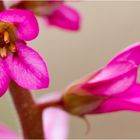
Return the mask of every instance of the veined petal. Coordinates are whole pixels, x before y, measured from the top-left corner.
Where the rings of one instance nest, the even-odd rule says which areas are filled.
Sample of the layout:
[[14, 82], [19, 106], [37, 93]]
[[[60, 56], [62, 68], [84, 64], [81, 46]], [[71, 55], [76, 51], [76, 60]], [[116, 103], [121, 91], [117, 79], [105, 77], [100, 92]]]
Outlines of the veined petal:
[[35, 17], [31, 11], [23, 10], [19, 10], [15, 9], [17, 10], [5, 10], [0, 13], [0, 21], [12, 23], [14, 24], [16, 28], [16, 32], [17, 36], [20, 40], [24, 40], [28, 41], [33, 39], [36, 38], [39, 32], [38, 22], [37, 21]]
[[136, 82], [137, 72], [137, 65], [134, 64], [128, 61], [119, 61], [111, 65], [108, 65], [93, 75], [87, 80], [85, 84], [83, 84], [82, 88], [88, 90], [90, 93], [95, 94], [113, 95], [118, 95], [123, 92], [129, 88]]
[[1, 140], [4, 139], [16, 139], [14, 140], [18, 139], [19, 139], [19, 138], [16, 133], [6, 126], [2, 124], [0, 124], [0, 138]]
[[48, 19], [50, 25], [54, 25], [64, 29], [71, 30], [79, 30], [80, 26], [80, 14], [75, 10], [74, 9], [67, 6], [63, 4], [60, 7], [59, 5], [59, 8], [58, 8], [52, 13], [48, 16], [44, 17], [47, 21], [47, 17]]
[[6, 91], [8, 87], [10, 80], [9, 76], [7, 74], [5, 68], [4, 70], [4, 66], [2, 62], [1, 61], [0, 68], [0, 96], [2, 96]]
[[127, 90], [125, 94], [121, 94], [123, 95], [119, 97], [111, 97], [107, 100], [103, 101], [105, 102], [101, 104], [94, 112], [95, 114], [98, 113], [104, 113], [118, 111], [125, 110], [136, 111], [140, 111], [140, 85], [136, 84], [137, 85], [134, 85], [131, 89]]
[[36, 89], [47, 88], [49, 83], [48, 73], [46, 64], [45, 63], [41, 57], [37, 52], [30, 48], [25, 45], [25, 44], [17, 42], [16, 45], [17, 53], [13, 55], [9, 55], [6, 60], [7, 67], [8, 73], [12, 79], [16, 81], [18, 84], [24, 88], [31, 89]]
[[113, 58], [109, 63], [109, 65], [116, 62], [117, 61], [125, 61], [123, 60], [128, 61], [132, 61], [136, 63], [138, 66], [140, 63], [140, 43], [138, 43], [140, 42], [133, 44], [128, 47], [123, 51], [117, 55], [115, 55], [117, 56]]
[[[68, 134], [68, 127], [69, 117], [67, 113], [63, 111], [59, 108], [51, 107], [52, 108], [48, 108], [43, 111], [43, 124], [44, 132], [46, 140], [50, 140], [54, 139], [65, 140], [67, 138]], [[57, 92], [53, 93], [47, 94], [41, 97], [38, 102], [41, 103], [49, 102], [51, 101], [55, 101], [59, 99], [62, 95]]]

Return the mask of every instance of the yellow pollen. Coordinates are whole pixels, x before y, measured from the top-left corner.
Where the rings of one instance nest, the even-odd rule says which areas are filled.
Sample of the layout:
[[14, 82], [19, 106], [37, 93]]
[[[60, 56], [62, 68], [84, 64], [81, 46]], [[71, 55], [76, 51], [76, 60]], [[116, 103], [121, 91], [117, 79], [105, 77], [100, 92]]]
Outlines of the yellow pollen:
[[7, 45], [10, 41], [10, 37], [8, 32], [6, 30], [4, 33], [4, 40]]
[[0, 56], [3, 58], [7, 56], [7, 51], [5, 47], [1, 48], [0, 49]]

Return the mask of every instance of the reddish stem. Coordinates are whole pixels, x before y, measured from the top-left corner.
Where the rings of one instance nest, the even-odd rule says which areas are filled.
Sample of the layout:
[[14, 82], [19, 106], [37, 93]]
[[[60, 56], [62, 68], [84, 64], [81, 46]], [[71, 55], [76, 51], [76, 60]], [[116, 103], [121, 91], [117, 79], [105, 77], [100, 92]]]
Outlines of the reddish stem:
[[5, 7], [2, 0], [0, 0], [0, 11], [4, 10], [5, 8]]
[[42, 139], [44, 138], [42, 122], [42, 112], [38, 107], [34, 101], [30, 92], [27, 90], [19, 86], [13, 81], [11, 81], [10, 86], [10, 90], [11, 96], [13, 100], [14, 104], [18, 114], [19, 118], [23, 131], [24, 138], [29, 139]]
[[52, 107], [57, 107], [63, 109], [63, 104], [61, 100], [62, 99], [58, 99], [58, 100], [48, 102], [42, 103], [41, 103], [37, 105], [40, 110], [41, 111], [42, 111], [47, 108]]

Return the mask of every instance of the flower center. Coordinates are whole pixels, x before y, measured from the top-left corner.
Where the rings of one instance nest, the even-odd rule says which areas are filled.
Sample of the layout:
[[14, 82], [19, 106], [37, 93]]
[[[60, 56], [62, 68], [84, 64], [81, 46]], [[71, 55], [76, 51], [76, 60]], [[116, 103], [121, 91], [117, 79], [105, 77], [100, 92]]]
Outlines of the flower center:
[[3, 22], [0, 22], [0, 57], [4, 58], [5, 57], [7, 56], [9, 52], [13, 52], [12, 53], [16, 52], [16, 48], [14, 43], [15, 41], [15, 39], [14, 26], [11, 24]]

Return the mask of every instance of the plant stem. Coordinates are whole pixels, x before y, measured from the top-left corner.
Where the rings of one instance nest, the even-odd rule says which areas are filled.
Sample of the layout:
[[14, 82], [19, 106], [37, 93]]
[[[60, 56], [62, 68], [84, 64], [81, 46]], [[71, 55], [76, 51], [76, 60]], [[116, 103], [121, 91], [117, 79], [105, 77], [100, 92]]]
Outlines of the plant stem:
[[30, 92], [27, 90], [19, 86], [13, 81], [11, 81], [10, 86], [10, 90], [11, 96], [13, 100], [14, 104], [18, 114], [23, 131], [24, 138], [29, 139], [43, 139], [44, 137], [43, 133], [42, 118], [42, 112], [38, 107], [34, 101]]
[[2, 0], [0, 0], [0, 11], [4, 10], [5, 8]]
[[40, 110], [41, 111], [42, 111], [47, 108], [51, 107], [55, 107], [60, 108], [63, 110], [63, 104], [61, 100], [62, 99], [58, 99], [58, 100], [48, 102], [42, 103], [41, 103], [37, 105]]

